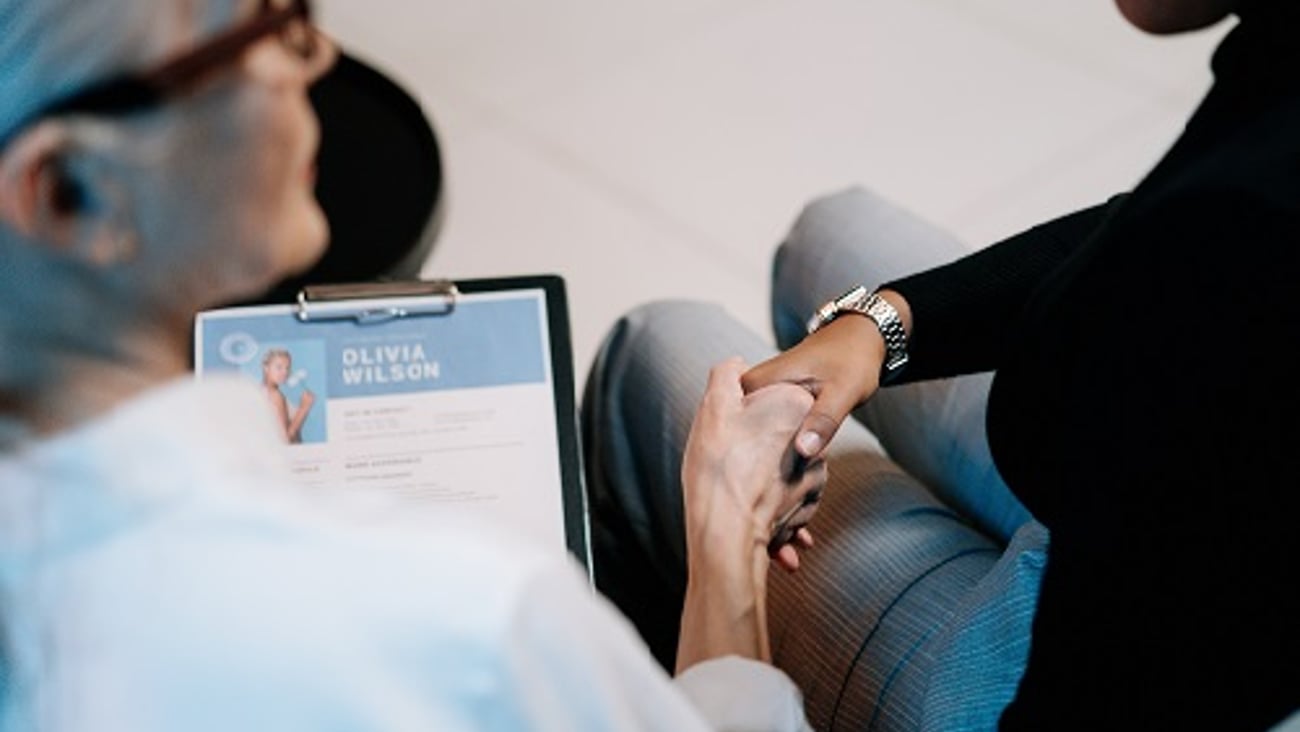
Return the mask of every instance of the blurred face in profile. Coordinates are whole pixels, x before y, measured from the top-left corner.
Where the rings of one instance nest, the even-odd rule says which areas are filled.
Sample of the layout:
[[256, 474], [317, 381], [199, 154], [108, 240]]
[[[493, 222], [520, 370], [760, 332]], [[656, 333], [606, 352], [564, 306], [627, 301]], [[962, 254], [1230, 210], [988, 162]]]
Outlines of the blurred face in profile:
[[[333, 62], [335, 50], [310, 24], [305, 3], [288, 0], [96, 0], [94, 4], [67, 3], [47, 10], [23, 0], [0, 0], [15, 3], [14, 16], [30, 15], [42, 34], [36, 42], [59, 50], [48, 55], [52, 79], [60, 76], [57, 66], [97, 69], [80, 80], [80, 91], [125, 75], [150, 76], [178, 59], [198, 59], [197, 70], [146, 109], [57, 111], [28, 121], [18, 130], [0, 130], [7, 139], [0, 160], [49, 160], [61, 179], [56, 184], [77, 191], [68, 209], [52, 203], [28, 218], [44, 228], [26, 235], [45, 243], [50, 254], [74, 250], [102, 230], [134, 244], [128, 265], [97, 274], [122, 294], [116, 301], [142, 312], [200, 307], [258, 294], [281, 279], [309, 268], [324, 251], [328, 235], [326, 219], [313, 194], [319, 130], [307, 89]], [[209, 52], [233, 35], [243, 39], [216, 53]], [[34, 106], [39, 109], [66, 95], [66, 91]], [[40, 89], [40, 73], [32, 73], [31, 89]]]
[[1140, 29], [1153, 34], [1169, 34], [1200, 29], [1214, 24], [1226, 17], [1236, 6], [1236, 0], [1116, 0], [1116, 5], [1127, 20]]
[[[170, 245], [173, 255], [157, 259], [170, 272], [204, 263], [204, 279], [215, 286], [215, 300], [258, 293], [286, 276], [304, 271], [323, 254], [328, 236], [327, 222], [314, 194], [316, 155], [319, 143], [319, 126], [307, 95], [309, 85], [329, 67], [333, 53], [319, 37], [309, 51], [287, 45], [279, 33], [272, 33], [251, 45], [231, 67], [216, 70], [193, 94], [170, 106], [172, 135], [181, 143], [173, 149], [172, 164], [159, 171], [144, 171], [141, 192], [158, 205], [148, 206], [145, 235]], [[222, 31], [246, 22], [264, 10], [262, 0], [241, 3]], [[151, 0], [163, 6], [176, 0]], [[188, 44], [176, 48], [183, 54]]]
[[281, 354], [276, 354], [266, 360], [263, 367], [264, 382], [271, 385], [280, 386], [284, 385], [288, 378], [291, 368], [291, 360], [289, 356]]

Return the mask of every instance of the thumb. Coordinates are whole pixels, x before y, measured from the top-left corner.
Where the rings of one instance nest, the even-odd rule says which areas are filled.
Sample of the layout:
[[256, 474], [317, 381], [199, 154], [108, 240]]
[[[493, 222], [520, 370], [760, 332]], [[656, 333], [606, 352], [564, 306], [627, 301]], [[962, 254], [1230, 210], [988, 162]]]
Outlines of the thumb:
[[729, 402], [739, 402], [743, 396], [743, 391], [741, 385], [741, 375], [746, 369], [746, 365], [743, 359], [737, 355], [717, 363], [710, 369], [706, 391], [706, 396], [711, 395], [715, 398], [724, 399]]
[[795, 449], [806, 458], [814, 458], [821, 454], [838, 430], [843, 421], [856, 404], [857, 400], [850, 390], [828, 386], [818, 395], [796, 434]]
[[742, 388], [747, 395], [765, 387], [784, 382], [791, 383], [802, 383], [807, 381], [809, 376], [807, 367], [802, 363], [794, 350], [773, 357], [750, 368], [741, 375]]

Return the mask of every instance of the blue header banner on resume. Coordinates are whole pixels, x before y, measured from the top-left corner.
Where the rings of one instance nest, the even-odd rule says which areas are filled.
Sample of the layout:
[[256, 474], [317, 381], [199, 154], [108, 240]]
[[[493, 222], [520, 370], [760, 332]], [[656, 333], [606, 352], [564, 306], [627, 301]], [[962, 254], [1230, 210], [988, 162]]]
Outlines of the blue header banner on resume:
[[421, 315], [364, 325], [348, 320], [300, 323], [291, 311], [267, 315], [205, 318], [202, 324], [202, 365], [206, 371], [241, 371], [251, 375], [261, 369], [260, 359], [277, 350], [304, 350], [305, 344], [315, 344], [313, 360], [320, 360], [330, 399], [545, 382], [549, 352], [543, 331], [543, 298], [530, 294], [518, 298], [462, 301], [451, 315]]

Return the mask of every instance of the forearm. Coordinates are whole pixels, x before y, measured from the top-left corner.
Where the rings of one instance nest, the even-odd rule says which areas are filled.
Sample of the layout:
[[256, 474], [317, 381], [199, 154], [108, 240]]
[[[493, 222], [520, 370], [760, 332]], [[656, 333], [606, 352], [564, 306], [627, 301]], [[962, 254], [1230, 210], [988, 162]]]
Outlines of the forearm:
[[1085, 209], [1043, 224], [946, 265], [888, 283], [881, 287], [897, 293], [908, 305], [909, 362], [901, 377], [905, 382], [996, 369], [1007, 333], [1039, 286], [1087, 241], [1119, 204], [1120, 196], [1104, 204]]
[[766, 613], [766, 579], [770, 561], [766, 549], [766, 544], [750, 526], [724, 531], [712, 526], [700, 529], [688, 542], [688, 583], [683, 611], [677, 659], [677, 673], [681, 672], [702, 661], [732, 655], [764, 661], [770, 660]]
[[286, 434], [292, 439], [299, 434], [308, 416], [310, 408], [300, 406], [295, 412], [291, 420], [289, 420], [286, 430]]
[[769, 565], [768, 546], [775, 518], [808, 503], [808, 498], [826, 482], [824, 464], [815, 463], [793, 474], [784, 464], [801, 419], [812, 405], [812, 396], [803, 388], [783, 383], [745, 396], [739, 380], [745, 363], [731, 358], [710, 370], [709, 383], [694, 421], [683, 458], [682, 477], [688, 576], [677, 655], [678, 672], [707, 659], [734, 656], [763, 661], [770, 659], [766, 622], [766, 584]]

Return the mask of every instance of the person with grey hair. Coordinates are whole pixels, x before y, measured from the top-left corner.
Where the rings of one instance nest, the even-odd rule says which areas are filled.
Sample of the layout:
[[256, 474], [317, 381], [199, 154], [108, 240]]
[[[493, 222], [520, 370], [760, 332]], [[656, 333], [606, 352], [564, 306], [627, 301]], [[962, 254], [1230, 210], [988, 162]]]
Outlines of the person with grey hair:
[[769, 663], [765, 613], [768, 526], [825, 479], [817, 466], [794, 477], [781, 467], [794, 429], [812, 398], [789, 385], [746, 396], [739, 387], [743, 363], [728, 360], [714, 368], [681, 474], [689, 506], [693, 588], [683, 620], [682, 673], [672, 680], [652, 660], [627, 623], [593, 591], [576, 566], [491, 526], [454, 521], [355, 525], [342, 509], [294, 488], [280, 445], [284, 439], [255, 384], [233, 378], [196, 381], [189, 372], [189, 331], [197, 311], [250, 296], [311, 265], [326, 247], [327, 223], [312, 193], [318, 130], [306, 90], [330, 65], [334, 49], [311, 23], [308, 0], [223, 1], [219, 0], [0, 0], [0, 584], [0, 730], [39, 730], [549, 729], [602, 730], [804, 729], [799, 692]]

